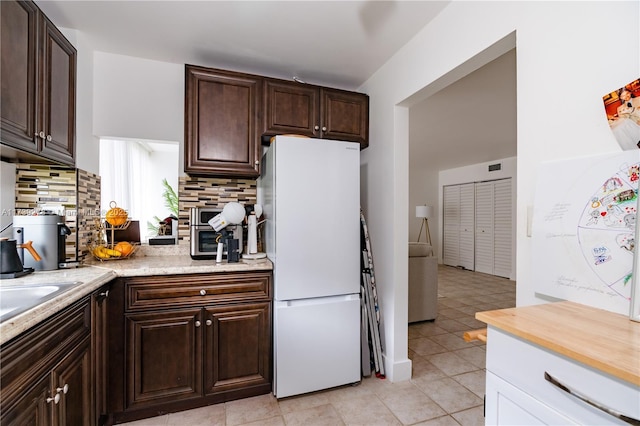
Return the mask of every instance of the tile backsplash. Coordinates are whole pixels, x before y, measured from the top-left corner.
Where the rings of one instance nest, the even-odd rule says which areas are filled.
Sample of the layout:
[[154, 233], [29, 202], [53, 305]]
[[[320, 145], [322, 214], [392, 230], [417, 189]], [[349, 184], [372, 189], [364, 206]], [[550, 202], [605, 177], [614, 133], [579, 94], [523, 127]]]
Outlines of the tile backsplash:
[[[100, 176], [83, 170], [54, 165], [21, 163], [16, 165], [16, 210], [27, 212], [36, 209], [49, 209], [64, 208], [66, 221], [72, 233], [67, 239], [67, 260], [83, 260], [88, 254], [87, 246], [93, 239], [93, 218], [100, 215]], [[178, 192], [179, 202], [179, 244], [189, 244], [189, 212], [191, 207], [212, 207], [223, 208], [226, 203], [235, 201], [245, 204], [255, 204], [257, 195], [256, 181], [248, 179], [214, 178], [180, 176]]]
[[178, 195], [179, 199], [179, 227], [178, 232], [180, 243], [189, 243], [189, 212], [191, 207], [212, 207], [223, 208], [226, 203], [231, 202], [239, 202], [245, 204], [255, 204], [257, 195], [257, 185], [255, 180], [246, 179], [216, 178], [210, 178], [186, 176], [181, 176], [179, 179]]
[[100, 176], [83, 170], [56, 165], [16, 163], [15, 209], [17, 214], [28, 214], [34, 210], [47, 209], [57, 211], [62, 208], [65, 213], [65, 222], [72, 232], [66, 239], [66, 259], [72, 261], [84, 259], [88, 255], [87, 246], [91, 240], [93, 217], [100, 215]]

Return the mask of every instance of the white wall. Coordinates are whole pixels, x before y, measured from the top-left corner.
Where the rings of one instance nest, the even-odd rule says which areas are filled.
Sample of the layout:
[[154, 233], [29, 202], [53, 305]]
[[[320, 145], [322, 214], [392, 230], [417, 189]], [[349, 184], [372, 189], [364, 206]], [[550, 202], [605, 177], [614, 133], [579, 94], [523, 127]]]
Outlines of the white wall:
[[[407, 356], [407, 272], [408, 166], [407, 107], [512, 49], [517, 48], [518, 157], [517, 164], [517, 305], [538, 303], [531, 280], [530, 241], [526, 236], [526, 211], [533, 202], [537, 166], [541, 161], [620, 150], [608, 127], [602, 104], [603, 95], [637, 78], [640, 73], [639, 3], [635, 1], [549, 2], [518, 2], [454, 1], [358, 89], [370, 94], [370, 147], [362, 152], [363, 207], [368, 214], [368, 223], [371, 231], [385, 342], [385, 364], [389, 379], [395, 381], [409, 379], [411, 372], [411, 363]], [[619, 24], [622, 16], [627, 25]]]
[[440, 217], [441, 208], [439, 204], [438, 193], [438, 171], [436, 170], [414, 167], [409, 167], [409, 198], [408, 219], [409, 229], [408, 241], [412, 242], [417, 241], [419, 235], [421, 242], [426, 242], [425, 229], [420, 235], [420, 229], [422, 220], [415, 217], [415, 207], [419, 205], [427, 205], [433, 207], [433, 216], [428, 219], [429, 229], [434, 254], [438, 252], [440, 243], [437, 232], [437, 228]]
[[99, 174], [99, 158], [96, 154], [99, 150], [99, 138], [95, 137], [93, 131], [93, 70], [93, 49], [83, 33], [74, 29], [60, 28], [61, 31], [77, 51], [76, 88], [76, 167], [95, 174]]
[[95, 51], [94, 56], [94, 86], [93, 133], [99, 137], [110, 137], [180, 142], [180, 157], [175, 167], [182, 173], [183, 167], [184, 111], [184, 64], [175, 64]]
[[[509, 178], [512, 178], [512, 191], [511, 198], [513, 203], [512, 208], [512, 223], [513, 227], [512, 232], [512, 270], [509, 279], [515, 279], [516, 275], [516, 235], [517, 177], [517, 157], [511, 157], [504, 159], [499, 159], [494, 161], [476, 164], [452, 169], [444, 170], [439, 173], [438, 193], [439, 213], [443, 208], [443, 187], [449, 185], [478, 182]], [[437, 223], [437, 232], [436, 237], [440, 243], [443, 239], [443, 221], [440, 213], [440, 219]], [[501, 163], [501, 170], [490, 172], [488, 170], [488, 165]], [[443, 260], [442, 246], [439, 245], [438, 256], [440, 264]]]

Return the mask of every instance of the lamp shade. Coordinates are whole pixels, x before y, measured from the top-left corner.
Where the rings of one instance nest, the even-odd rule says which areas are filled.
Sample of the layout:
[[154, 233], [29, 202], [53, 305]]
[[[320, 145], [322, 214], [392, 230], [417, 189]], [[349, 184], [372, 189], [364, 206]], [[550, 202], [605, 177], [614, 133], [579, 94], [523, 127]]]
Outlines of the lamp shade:
[[421, 205], [420, 206], [416, 206], [416, 217], [419, 218], [427, 218], [431, 217], [433, 212], [431, 211], [433, 210], [431, 206]]

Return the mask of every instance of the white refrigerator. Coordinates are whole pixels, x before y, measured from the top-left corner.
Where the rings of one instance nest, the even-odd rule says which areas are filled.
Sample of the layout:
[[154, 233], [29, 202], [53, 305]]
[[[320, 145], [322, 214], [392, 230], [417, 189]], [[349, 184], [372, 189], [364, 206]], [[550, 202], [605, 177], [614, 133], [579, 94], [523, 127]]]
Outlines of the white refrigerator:
[[279, 398], [311, 392], [360, 381], [360, 195], [360, 148], [358, 143], [284, 136], [277, 136], [269, 147], [262, 160], [261, 176], [258, 180], [258, 202], [262, 204], [265, 219], [264, 240], [268, 257], [274, 264], [274, 395]]

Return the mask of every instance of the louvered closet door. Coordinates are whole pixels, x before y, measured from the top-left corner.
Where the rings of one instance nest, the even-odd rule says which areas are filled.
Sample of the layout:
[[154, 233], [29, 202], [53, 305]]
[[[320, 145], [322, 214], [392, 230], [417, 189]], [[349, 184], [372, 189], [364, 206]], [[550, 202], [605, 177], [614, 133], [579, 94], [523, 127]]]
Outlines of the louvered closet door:
[[460, 193], [460, 188], [457, 184], [453, 186], [445, 186], [443, 189], [443, 264], [451, 266], [458, 266], [459, 259], [460, 237], [459, 229], [460, 217], [460, 207], [459, 203]]
[[474, 237], [473, 233], [474, 225], [474, 184], [464, 184], [447, 186], [443, 187], [443, 219], [444, 223], [443, 248], [443, 264], [453, 266], [461, 266], [467, 269], [473, 270], [474, 266]]
[[460, 185], [460, 235], [459, 242], [460, 246], [459, 253], [459, 265], [470, 270], [474, 270], [474, 249], [475, 245], [474, 240], [474, 225], [475, 217], [474, 208], [475, 198], [474, 193], [475, 191], [473, 183]]
[[475, 184], [475, 271], [489, 274], [493, 274], [494, 267], [494, 217], [493, 213], [494, 209], [493, 196], [494, 186], [493, 182], [483, 182]]
[[512, 270], [512, 230], [513, 226], [512, 221], [512, 183], [510, 179], [495, 181], [494, 193], [494, 275], [510, 278]]
[[475, 271], [509, 278], [511, 274], [512, 230], [512, 212], [511, 179], [504, 179], [495, 181], [475, 183], [475, 208], [476, 218], [475, 223], [476, 227], [475, 238]]

